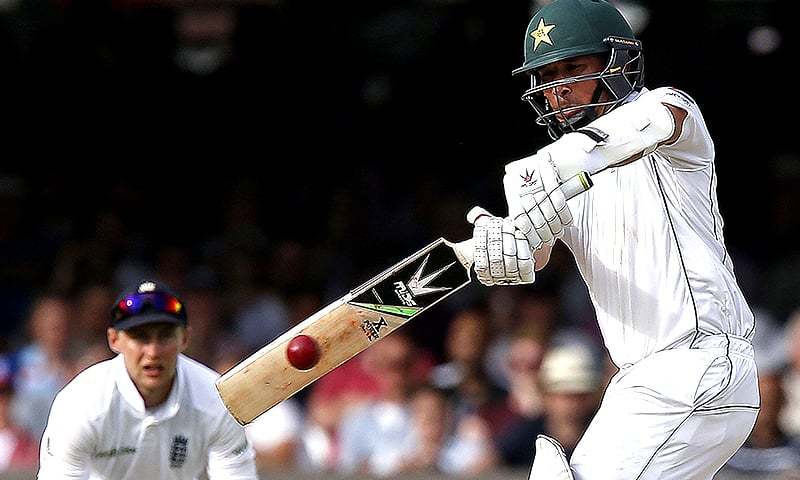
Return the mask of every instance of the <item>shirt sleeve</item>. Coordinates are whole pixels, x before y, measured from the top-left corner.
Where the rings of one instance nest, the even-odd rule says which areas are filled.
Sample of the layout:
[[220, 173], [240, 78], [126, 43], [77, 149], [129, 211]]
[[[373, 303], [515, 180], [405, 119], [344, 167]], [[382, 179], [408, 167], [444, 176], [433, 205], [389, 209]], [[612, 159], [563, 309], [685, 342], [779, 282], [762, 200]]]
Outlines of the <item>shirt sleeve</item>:
[[70, 404], [67, 398], [59, 395], [53, 403], [40, 448], [40, 464], [37, 480], [85, 479], [89, 478], [89, 462], [93, 449], [91, 427], [86, 420], [82, 418]]
[[696, 170], [704, 168], [714, 161], [714, 144], [706, 125], [702, 114], [696, 102], [686, 93], [674, 88], [665, 87], [656, 89], [645, 94], [654, 96], [659, 102], [679, 108], [687, 112], [687, 116], [683, 121], [681, 134], [675, 142], [660, 147], [659, 151], [663, 153], [675, 169], [683, 170]]
[[210, 480], [248, 480], [257, 479], [254, 449], [245, 436], [244, 429], [226, 413], [221, 420], [216, 434], [211, 438], [208, 465], [208, 476]]

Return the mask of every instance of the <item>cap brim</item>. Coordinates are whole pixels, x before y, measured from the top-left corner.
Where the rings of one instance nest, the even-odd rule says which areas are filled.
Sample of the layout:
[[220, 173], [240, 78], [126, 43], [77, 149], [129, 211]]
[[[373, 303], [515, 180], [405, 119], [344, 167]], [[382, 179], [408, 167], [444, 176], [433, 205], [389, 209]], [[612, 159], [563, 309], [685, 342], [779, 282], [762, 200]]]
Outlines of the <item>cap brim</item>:
[[113, 324], [112, 327], [117, 330], [125, 330], [145, 324], [156, 323], [168, 323], [181, 326], [185, 326], [186, 322], [179, 318], [174, 316], [162, 313], [148, 313], [127, 318]]

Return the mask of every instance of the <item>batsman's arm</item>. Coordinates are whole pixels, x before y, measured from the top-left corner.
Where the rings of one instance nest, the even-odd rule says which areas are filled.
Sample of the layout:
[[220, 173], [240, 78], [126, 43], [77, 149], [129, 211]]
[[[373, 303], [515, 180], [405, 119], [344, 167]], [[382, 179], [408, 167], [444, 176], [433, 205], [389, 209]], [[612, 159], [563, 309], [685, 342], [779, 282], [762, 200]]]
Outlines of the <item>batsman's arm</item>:
[[657, 92], [647, 92], [634, 101], [626, 104], [600, 117], [588, 125], [564, 136], [538, 151], [536, 155], [548, 156], [557, 169], [562, 178], [569, 177], [576, 172], [587, 171], [593, 175], [607, 168], [621, 166], [639, 159], [655, 151], [659, 147], [675, 143], [681, 136], [687, 117], [687, 110], [678, 106], [665, 103]]

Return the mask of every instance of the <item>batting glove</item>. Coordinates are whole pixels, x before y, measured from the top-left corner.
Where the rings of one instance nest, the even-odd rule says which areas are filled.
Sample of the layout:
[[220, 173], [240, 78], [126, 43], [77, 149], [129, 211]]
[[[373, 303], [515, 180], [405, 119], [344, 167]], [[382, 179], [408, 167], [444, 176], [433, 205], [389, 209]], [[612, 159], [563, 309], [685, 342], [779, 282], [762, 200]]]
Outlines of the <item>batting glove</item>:
[[480, 282], [488, 286], [501, 284], [506, 285], [533, 283], [535, 279], [534, 262], [528, 240], [522, 232], [516, 228], [510, 218], [502, 218], [494, 216], [481, 207], [474, 207], [467, 215], [467, 220], [474, 225], [473, 234], [474, 256], [474, 269]]
[[516, 228], [522, 231], [527, 239], [532, 250], [541, 248], [543, 244], [552, 245], [563, 235], [565, 226], [571, 225], [573, 218], [563, 193], [560, 188], [560, 177], [548, 154], [539, 153], [533, 156], [506, 165], [504, 180], [505, 193], [509, 208], [509, 214]]

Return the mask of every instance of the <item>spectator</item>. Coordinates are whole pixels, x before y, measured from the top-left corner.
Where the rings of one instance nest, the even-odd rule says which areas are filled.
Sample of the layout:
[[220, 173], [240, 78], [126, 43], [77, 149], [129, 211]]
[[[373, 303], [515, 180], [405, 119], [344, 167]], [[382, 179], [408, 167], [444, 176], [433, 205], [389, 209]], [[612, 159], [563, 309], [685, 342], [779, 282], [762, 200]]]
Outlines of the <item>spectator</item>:
[[366, 364], [372, 353], [367, 350], [324, 376], [312, 386], [307, 403], [307, 413], [301, 436], [301, 445], [298, 454], [298, 464], [303, 471], [328, 471], [336, 469], [338, 462], [338, 429], [343, 418], [351, 410], [359, 407], [365, 403], [380, 396], [380, 385]]
[[297, 465], [300, 470], [307, 472], [315, 472], [332, 471], [336, 469], [338, 458], [338, 428], [343, 412], [344, 403], [332, 399], [328, 401], [324, 395], [313, 394], [309, 397], [306, 407], [306, 414], [300, 434], [300, 442], [297, 453]]
[[487, 347], [487, 351], [484, 357], [484, 367], [492, 383], [503, 390], [507, 390], [508, 386], [506, 357], [508, 348], [520, 321], [516, 311], [521, 291], [517, 289], [490, 289], [486, 292], [487, 298], [487, 315], [491, 323], [492, 339]]
[[185, 297], [187, 304], [191, 305], [192, 325], [192, 341], [184, 354], [206, 365], [211, 365], [214, 360], [215, 348], [220, 342], [220, 338], [223, 334], [222, 329], [220, 300], [218, 292], [214, 289], [207, 285], [189, 284]]
[[445, 389], [456, 389], [473, 370], [482, 368], [481, 364], [489, 341], [488, 322], [486, 313], [476, 308], [460, 310], [451, 321], [445, 339], [445, 348], [448, 361], [441, 365], [436, 366], [431, 373], [432, 382], [438, 387]]
[[[800, 308], [789, 317], [785, 329], [784, 337], [787, 341], [785, 346], [788, 357], [788, 368], [784, 375], [783, 389], [785, 393], [786, 408], [783, 409], [780, 415], [780, 426], [788, 434], [795, 437], [800, 437]], [[780, 348], [779, 344], [771, 348]]]
[[[338, 427], [342, 419], [349, 411], [380, 396], [380, 383], [366, 364], [371, 354], [366, 351], [337, 368], [312, 385], [307, 405], [308, 413], [308, 419], [311, 425], [306, 425], [307, 433], [313, 431], [312, 438], [320, 437], [312, 442], [316, 449], [326, 445], [325, 451], [333, 447], [332, 443], [335, 439]], [[332, 467], [337, 463], [334, 459], [328, 459], [320, 463], [312, 461], [318, 465], [311, 470], [326, 470], [325, 465]], [[321, 459], [327, 455], [320, 452], [313, 453], [309, 451], [310, 457], [306, 460]], [[322, 441], [322, 437], [328, 437], [328, 441]]]
[[540, 372], [544, 411], [544, 433], [559, 440], [569, 458], [588, 425], [599, 404], [601, 392], [601, 376], [599, 363], [591, 350], [585, 345], [578, 343], [567, 343], [551, 348], [544, 356]]
[[779, 415], [785, 407], [785, 400], [779, 372], [759, 370], [759, 391], [761, 398], [761, 408], [751, 435], [745, 443], [733, 456], [727, 463], [726, 470], [741, 473], [760, 478], [765, 475], [779, 475], [783, 478], [800, 479], [800, 443], [795, 439], [790, 438], [780, 428], [778, 422]]
[[344, 417], [340, 426], [340, 456], [338, 462], [338, 469], [345, 474], [361, 473], [382, 476], [392, 475], [402, 468], [404, 458], [410, 455], [415, 447], [412, 415], [408, 400], [410, 391], [413, 386], [410, 377], [414, 348], [409, 337], [402, 332], [396, 332], [377, 343], [365, 352], [368, 356], [366, 365], [371, 369], [379, 385], [379, 397], [352, 410]]
[[275, 339], [289, 327], [289, 313], [285, 303], [279, 292], [271, 287], [263, 279], [250, 289], [244, 288], [239, 289], [244, 293], [239, 299], [233, 314], [234, 334], [237, 341], [245, 345], [251, 350], [255, 350]]
[[67, 382], [73, 374], [72, 366], [68, 358], [68, 342], [71, 332], [70, 304], [66, 298], [58, 295], [46, 294], [37, 299], [32, 306], [28, 326], [32, 341], [17, 353], [17, 363], [18, 373], [15, 377], [15, 399], [13, 409], [15, 420], [32, 438], [39, 439], [44, 431], [50, 406], [57, 393]]
[[495, 447], [504, 464], [518, 467], [530, 465], [530, 456], [533, 442], [537, 435], [544, 432], [544, 406], [539, 381], [540, 366], [546, 348], [543, 340], [524, 329], [514, 337], [509, 347], [505, 361], [509, 385], [508, 393], [503, 402], [494, 409], [489, 417], [494, 434]]
[[444, 453], [443, 449], [453, 421], [453, 416], [445, 395], [439, 389], [422, 387], [411, 396], [410, 403], [414, 436], [414, 448], [403, 460], [401, 470], [406, 471], [434, 471], [439, 469], [440, 459]]
[[409, 453], [403, 460], [400, 470], [408, 472], [436, 471], [450, 475], [473, 476], [484, 472], [495, 464], [496, 460], [491, 447], [489, 431], [485, 423], [478, 417], [474, 415], [457, 420], [453, 414], [452, 407], [444, 392], [431, 386], [423, 386], [415, 391], [410, 398], [413, 436], [412, 447]]
[[[345, 417], [355, 410], [385, 396], [397, 382], [397, 376], [392, 374], [384, 377], [384, 366], [390, 366], [382, 356], [390, 346], [383, 343], [394, 344], [395, 340], [389, 340], [399, 335], [403, 344], [410, 341], [404, 331], [393, 333], [388, 337], [326, 375], [314, 384], [308, 397], [305, 423], [301, 437], [301, 445], [298, 458], [300, 468], [306, 471], [320, 471], [335, 470], [339, 462], [340, 444], [339, 427]], [[410, 388], [423, 383], [429, 374], [432, 362], [429, 353], [413, 346], [414, 353], [405, 380]]]
[[90, 348], [95, 345], [102, 345], [107, 351], [106, 331], [108, 320], [108, 305], [112, 304], [114, 299], [114, 293], [109, 285], [101, 283], [91, 283], [82, 287], [78, 292], [74, 301], [74, 313], [75, 324], [74, 333], [76, 346], [81, 349]]
[[0, 473], [10, 471], [31, 469], [36, 465], [38, 449], [36, 441], [26, 432], [15, 423], [11, 414], [11, 405], [13, 401], [14, 393], [10, 364], [4, 357], [0, 356]]
[[486, 313], [482, 309], [472, 308], [459, 311], [449, 326], [445, 340], [445, 347], [448, 360], [445, 364], [435, 367], [431, 373], [431, 381], [436, 387], [449, 391], [452, 397], [457, 417], [480, 413], [500, 396], [500, 391], [489, 380], [483, 361], [490, 338]]
[[489, 346], [484, 363], [493, 383], [504, 390], [509, 389], [508, 352], [510, 344], [518, 332], [523, 330], [527, 331], [536, 338], [546, 339], [552, 331], [558, 314], [558, 296], [553, 284], [545, 282], [519, 294], [502, 293], [505, 289], [495, 289], [490, 291], [490, 302], [491, 320], [497, 327]]

